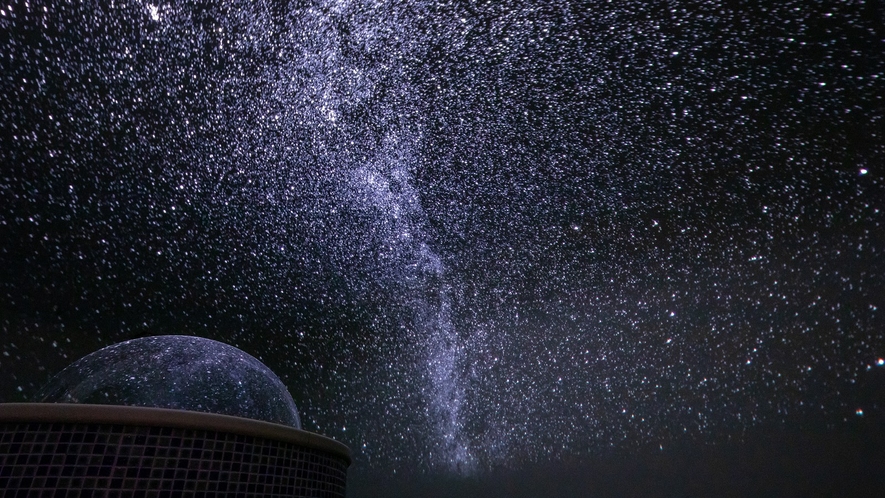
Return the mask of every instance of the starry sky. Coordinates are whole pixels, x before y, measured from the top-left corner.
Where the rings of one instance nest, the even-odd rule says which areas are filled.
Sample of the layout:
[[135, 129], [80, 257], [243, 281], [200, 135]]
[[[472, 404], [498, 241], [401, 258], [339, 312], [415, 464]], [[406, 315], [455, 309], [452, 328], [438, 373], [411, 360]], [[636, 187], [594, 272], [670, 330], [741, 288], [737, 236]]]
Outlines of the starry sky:
[[[267, 364], [288, 385], [306, 429], [336, 438], [353, 448], [351, 495], [491, 494], [488, 482], [510, 483], [509, 493], [582, 493], [544, 485], [571, 481], [591, 468], [616, 488], [639, 471], [612, 462], [639, 461], [662, 476], [703, 460], [729, 466], [780, 437], [781, 447], [842, 451], [849, 461], [883, 462], [882, 446], [857, 448], [885, 424], [885, 12], [879, 2], [444, 0], [345, 0], [173, 2], [122, 0], [98, 3], [13, 1], [0, 6], [0, 373], [0, 401], [28, 401], [52, 375], [87, 353], [123, 340], [161, 334], [198, 335], [237, 346]], [[825, 463], [792, 459], [798, 469], [818, 468]], [[724, 444], [733, 452], [696, 456]]]

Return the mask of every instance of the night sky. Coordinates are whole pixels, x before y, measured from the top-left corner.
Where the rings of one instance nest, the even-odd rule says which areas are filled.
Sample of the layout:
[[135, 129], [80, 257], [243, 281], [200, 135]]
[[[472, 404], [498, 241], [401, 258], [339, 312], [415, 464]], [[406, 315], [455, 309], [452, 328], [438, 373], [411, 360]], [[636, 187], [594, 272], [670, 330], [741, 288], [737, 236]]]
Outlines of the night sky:
[[164, 2], [123, 0], [114, 2], [10, 2], [0, 12], [0, 402], [29, 401], [50, 377], [79, 357], [122, 340], [161, 334], [198, 335], [231, 344], [260, 359], [283, 379], [299, 408], [304, 428], [337, 439], [352, 447], [351, 496], [666, 494], [808, 495], [885, 482], [885, 187], [885, 7], [878, 1], [813, 2], [421, 1]]

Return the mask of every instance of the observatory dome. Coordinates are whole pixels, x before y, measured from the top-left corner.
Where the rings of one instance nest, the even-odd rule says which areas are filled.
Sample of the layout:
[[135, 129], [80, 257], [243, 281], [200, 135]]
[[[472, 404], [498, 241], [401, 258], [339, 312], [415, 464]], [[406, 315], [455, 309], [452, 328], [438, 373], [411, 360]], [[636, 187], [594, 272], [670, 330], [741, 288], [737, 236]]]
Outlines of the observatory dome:
[[168, 335], [136, 339], [109, 346], [79, 359], [56, 375], [38, 394], [38, 400], [44, 402], [120, 405], [178, 409], [229, 415], [266, 421], [301, 428], [300, 418], [293, 399], [283, 383], [269, 368], [252, 356], [237, 348], [217, 341], [191, 336]]

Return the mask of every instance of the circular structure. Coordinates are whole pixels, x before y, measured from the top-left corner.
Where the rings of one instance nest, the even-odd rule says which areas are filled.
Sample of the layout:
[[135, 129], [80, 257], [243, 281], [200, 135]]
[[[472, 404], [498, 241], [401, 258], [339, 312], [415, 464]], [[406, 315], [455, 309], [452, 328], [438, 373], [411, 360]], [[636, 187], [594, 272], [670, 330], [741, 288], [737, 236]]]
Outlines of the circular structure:
[[113, 496], [117, 497], [164, 496], [189, 497], [236, 496], [255, 498], [306, 496], [336, 498], [345, 496], [347, 468], [351, 462], [348, 447], [331, 439], [283, 425], [223, 415], [177, 410], [123, 406], [43, 403], [0, 404], [0, 488], [10, 496]]
[[301, 423], [294, 401], [282, 381], [260, 361], [239, 349], [223, 343], [198, 337], [169, 335], [136, 339], [109, 346], [76, 361], [53, 378], [36, 396], [41, 402], [137, 406], [196, 411], [235, 416], [282, 424], [301, 429]]
[[345, 496], [346, 471], [351, 461], [348, 447], [333, 440], [300, 430], [300, 420], [292, 397], [280, 379], [260, 361], [238, 349], [216, 341], [190, 336], [155, 336], [115, 344], [80, 359], [55, 376], [38, 396], [44, 403], [0, 404], [0, 490], [22, 496], [94, 495], [124, 497], [157, 496], [209, 497], [230, 495], [257, 498], [303, 496], [336, 498]]

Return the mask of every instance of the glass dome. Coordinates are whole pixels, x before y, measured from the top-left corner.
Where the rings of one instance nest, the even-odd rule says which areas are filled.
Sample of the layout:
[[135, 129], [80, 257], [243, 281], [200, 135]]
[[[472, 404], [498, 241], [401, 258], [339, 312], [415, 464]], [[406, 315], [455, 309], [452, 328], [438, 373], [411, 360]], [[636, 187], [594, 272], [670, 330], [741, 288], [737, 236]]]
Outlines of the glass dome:
[[171, 335], [136, 339], [109, 346], [79, 359], [56, 375], [37, 395], [41, 402], [103, 404], [179, 409], [245, 417], [301, 428], [300, 420], [294, 401], [282, 381], [267, 367], [254, 357], [230, 345], [200, 337]]

